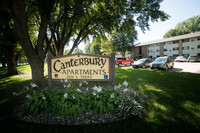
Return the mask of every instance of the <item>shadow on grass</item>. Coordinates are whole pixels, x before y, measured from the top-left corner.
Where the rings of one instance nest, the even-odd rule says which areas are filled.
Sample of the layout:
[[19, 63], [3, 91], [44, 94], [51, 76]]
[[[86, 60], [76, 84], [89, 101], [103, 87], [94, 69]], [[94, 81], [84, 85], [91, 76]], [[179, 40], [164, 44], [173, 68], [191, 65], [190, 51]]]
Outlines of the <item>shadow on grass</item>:
[[0, 79], [0, 123], [1, 129], [6, 129], [2, 131], [5, 131], [10, 130], [13, 125], [15, 125], [13, 122], [12, 113], [15, 107], [24, 99], [25, 95], [26, 94], [19, 96], [14, 96], [13, 97], [12, 92], [19, 90], [17, 89], [22, 89], [22, 88], [30, 83], [31, 78], [29, 77], [23, 77], [20, 75], [14, 75], [16, 76], [11, 76], [3, 78]]
[[147, 104], [145, 108], [145, 114], [147, 115], [145, 119], [142, 123], [147, 123], [152, 127], [154, 131], [161, 132], [190, 132], [188, 131], [199, 132], [200, 130], [199, 124], [200, 122], [200, 98], [199, 100], [200, 90], [199, 88], [200, 84], [200, 74], [184, 73], [168, 71], [156, 70], [132, 69], [122, 68], [117, 70], [117, 82], [123, 82], [124, 80], [128, 81], [130, 86], [140, 92], [145, 96]]

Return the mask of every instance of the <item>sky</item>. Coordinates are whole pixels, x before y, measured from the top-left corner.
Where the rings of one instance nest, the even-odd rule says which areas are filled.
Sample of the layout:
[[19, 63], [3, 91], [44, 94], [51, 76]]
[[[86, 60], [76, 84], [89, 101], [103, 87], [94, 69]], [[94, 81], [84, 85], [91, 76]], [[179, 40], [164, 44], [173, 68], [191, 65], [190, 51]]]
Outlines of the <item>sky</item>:
[[[176, 25], [176, 24], [194, 16], [200, 15], [200, 0], [165, 0], [161, 3], [161, 7], [160, 9], [162, 10], [169, 15], [170, 15], [170, 18], [167, 20], [163, 22], [160, 21], [152, 23], [153, 22], [148, 23], [150, 24], [149, 30], [144, 33], [138, 27], [136, 28], [138, 33], [138, 40], [135, 42], [142, 42], [140, 43], [162, 39], [164, 34], [171, 29], [173, 29]], [[86, 44], [82, 43], [77, 47], [84, 50]], [[67, 47], [70, 48], [72, 47]]]
[[150, 23], [150, 30], [145, 32], [145, 34], [138, 28], [137, 27], [138, 35], [138, 42], [142, 42], [140, 43], [162, 39], [164, 34], [171, 29], [173, 29], [176, 25], [178, 23], [188, 19], [194, 16], [200, 15], [200, 0], [164, 0], [161, 4], [161, 10], [162, 10], [169, 15], [170, 15], [170, 18], [167, 20], [163, 22], [159, 21], [158, 22]]

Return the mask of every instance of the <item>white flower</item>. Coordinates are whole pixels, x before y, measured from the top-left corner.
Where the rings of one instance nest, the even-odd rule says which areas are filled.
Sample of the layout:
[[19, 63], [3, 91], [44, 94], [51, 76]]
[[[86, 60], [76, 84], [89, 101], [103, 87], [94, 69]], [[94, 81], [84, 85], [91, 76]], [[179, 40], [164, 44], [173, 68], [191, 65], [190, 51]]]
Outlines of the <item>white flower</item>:
[[98, 93], [102, 91], [102, 87], [98, 87], [97, 90]]
[[66, 88], [67, 87], [64, 83], [63, 87]]
[[68, 83], [67, 88], [70, 88], [72, 86], [69, 84]]
[[64, 81], [65, 83], [68, 82], [68, 79], [65, 79]]
[[79, 85], [81, 88], [82, 84], [82, 83], [80, 83]]
[[118, 88], [121, 88], [121, 84], [120, 85], [119, 83]]
[[94, 92], [91, 93], [95, 96], [97, 94]]
[[81, 92], [81, 90], [79, 89], [76, 90], [79, 92]]
[[63, 81], [64, 80], [60, 80], [61, 84]]
[[28, 91], [30, 89], [27, 85], [26, 90]]
[[99, 98], [99, 95], [97, 95], [97, 98]]
[[44, 100], [47, 98], [43, 95], [42, 98]]
[[124, 81], [123, 85], [126, 87], [128, 86], [128, 82]]
[[92, 89], [96, 91], [98, 88], [97, 86], [94, 86]]
[[30, 99], [28, 98], [30, 98], [32, 97], [28, 94], [27, 93], [26, 98]]
[[129, 90], [127, 88], [122, 91], [125, 93]]
[[119, 87], [115, 85], [114, 89], [117, 90], [118, 88]]
[[12, 92], [13, 95], [16, 96], [17, 96], [17, 93], [16, 92]]
[[113, 95], [112, 93], [111, 98], [114, 98], [114, 94]]
[[83, 82], [87, 85], [88, 85], [88, 82], [86, 81]]
[[64, 98], [67, 98], [67, 95], [69, 94], [65, 93], [64, 96]]
[[86, 88], [86, 92], [87, 91], [90, 89]]
[[73, 99], [76, 99], [74, 98], [76, 97], [72, 96]]
[[34, 88], [35, 86], [36, 88], [36, 83], [35, 85], [32, 81], [30, 85]]

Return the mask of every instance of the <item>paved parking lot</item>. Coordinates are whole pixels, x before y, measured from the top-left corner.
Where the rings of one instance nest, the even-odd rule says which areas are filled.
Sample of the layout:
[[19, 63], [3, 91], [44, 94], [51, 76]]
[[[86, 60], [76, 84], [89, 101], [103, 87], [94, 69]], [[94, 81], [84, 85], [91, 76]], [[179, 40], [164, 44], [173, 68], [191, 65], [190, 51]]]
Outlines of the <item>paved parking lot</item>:
[[[174, 62], [174, 68], [172, 69], [167, 69], [170, 71], [174, 71], [189, 72], [196, 73], [200, 73], [200, 62], [196, 63], [198, 62], [191, 63], [193, 62]], [[133, 67], [131, 66], [125, 66], [131, 68]], [[145, 69], [149, 69], [151, 68], [147, 68]]]
[[189, 72], [196, 73], [200, 73], [200, 63], [198, 62], [199, 63], [195, 62], [193, 63], [191, 62], [174, 62], [174, 68], [170, 70], [172, 71], [176, 71]]

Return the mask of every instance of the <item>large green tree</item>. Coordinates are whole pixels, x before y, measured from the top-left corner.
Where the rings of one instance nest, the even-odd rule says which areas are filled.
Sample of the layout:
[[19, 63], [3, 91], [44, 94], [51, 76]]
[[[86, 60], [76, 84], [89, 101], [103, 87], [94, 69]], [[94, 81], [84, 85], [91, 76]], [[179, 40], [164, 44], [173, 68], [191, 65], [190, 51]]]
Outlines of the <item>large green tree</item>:
[[16, 60], [15, 56], [17, 44], [17, 38], [14, 29], [10, 7], [10, 5], [9, 1], [3, 0], [2, 2], [1, 0], [0, 17], [0, 50], [1, 59], [4, 67], [6, 62], [7, 64], [8, 71], [7, 74], [10, 75], [14, 75], [18, 74], [18, 71], [16, 67]]
[[116, 32], [112, 35], [112, 44], [115, 49], [115, 51], [119, 51], [124, 58], [126, 51], [131, 51], [133, 50], [133, 46], [134, 42], [137, 38], [137, 32], [136, 30], [132, 28], [133, 29], [125, 30], [120, 30]]
[[101, 39], [104, 41], [101, 41], [101, 52], [106, 53], [104, 54], [109, 54], [117, 52], [120, 52], [123, 57], [125, 56], [126, 51], [131, 51], [133, 50], [133, 46], [134, 42], [137, 38], [137, 32], [133, 27], [132, 29], [126, 30], [124, 30], [120, 29], [116, 31], [117, 30], [113, 31], [113, 32], [109, 38], [107, 39]]
[[101, 50], [100, 51], [105, 54], [117, 53], [115, 52], [117, 52], [114, 46], [112, 40], [113, 42], [113, 40], [112, 36], [109, 36], [109, 37], [102, 39], [101, 40]]
[[166, 38], [175, 36], [187, 34], [191, 33], [198, 32], [200, 31], [200, 16], [195, 16], [193, 17], [188, 19], [177, 24], [174, 29], [170, 29], [167, 33], [164, 33], [166, 34], [162, 37]]
[[[52, 0], [43, 0], [29, 1], [25, 1], [27, 2], [26, 4], [24, 0], [13, 0], [13, 14], [15, 26], [16, 31], [20, 42], [24, 50], [31, 68], [32, 72], [32, 80], [39, 86], [45, 86], [46, 83], [44, 77], [44, 60], [46, 57], [47, 49], [44, 42], [47, 32], [47, 26], [50, 20], [50, 16], [54, 6], [54, 1]], [[30, 35], [28, 29], [28, 24], [32, 17], [32, 13], [33, 15], [35, 12], [35, 17], [37, 17], [39, 21], [38, 31], [38, 36], [36, 44], [31, 41]], [[32, 5], [30, 6], [27, 5]]]
[[[149, 21], [155, 22], [159, 19], [163, 21], [170, 17], [160, 10], [160, 4], [163, 0], [94, 0], [30, 0], [12, 0], [13, 4], [13, 14], [15, 26], [16, 31], [20, 42], [24, 50], [32, 70], [32, 78], [35, 83], [40, 86], [45, 86], [44, 73], [44, 60], [49, 49], [55, 55], [62, 55], [64, 50], [64, 46], [69, 43], [69, 41], [73, 40], [73, 45], [69, 53], [70, 55], [76, 47], [84, 40], [90, 35], [93, 37], [103, 36], [107, 33], [109, 33], [114, 30], [121, 26], [122, 24], [126, 23], [128, 27], [123, 27], [128, 29], [137, 25], [143, 30], [149, 27]], [[32, 21], [38, 31], [34, 31], [38, 34], [37, 39], [35, 43], [31, 40], [29, 24]]]
[[94, 39], [91, 43], [88, 43], [85, 47], [85, 53], [87, 54], [100, 55], [104, 54], [101, 52], [101, 43], [98, 39]]

